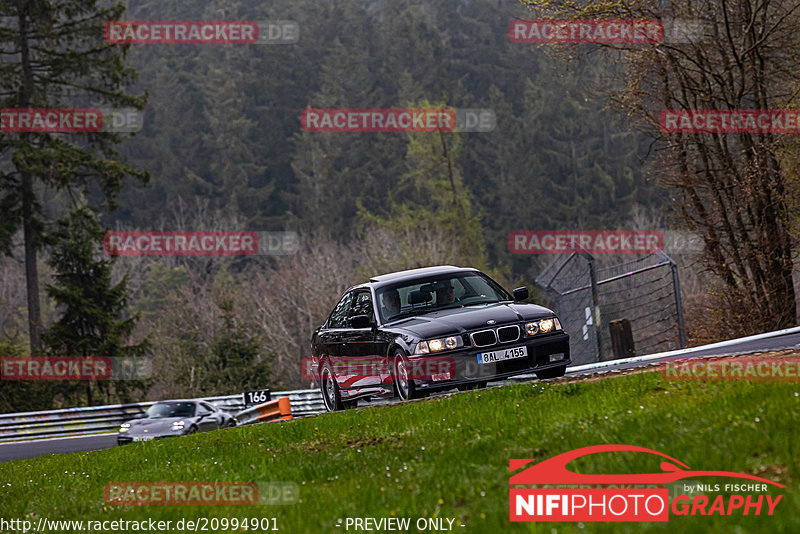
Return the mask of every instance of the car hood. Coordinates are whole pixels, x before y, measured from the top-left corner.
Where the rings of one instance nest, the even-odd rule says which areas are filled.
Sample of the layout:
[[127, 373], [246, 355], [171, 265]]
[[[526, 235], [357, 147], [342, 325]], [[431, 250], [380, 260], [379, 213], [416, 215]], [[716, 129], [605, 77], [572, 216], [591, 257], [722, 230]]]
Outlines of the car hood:
[[[401, 320], [387, 325], [389, 328], [402, 330], [423, 339], [446, 334], [460, 333], [525, 321], [551, 317], [555, 314], [547, 308], [532, 304], [504, 303], [492, 303], [494, 304], [472, 306], [461, 308], [454, 308], [431, 312], [426, 314]], [[491, 325], [488, 321], [495, 321]]]
[[149, 435], [173, 434], [172, 427], [173, 423], [177, 421], [184, 421], [187, 427], [193, 422], [194, 418], [157, 418], [151, 419], [145, 418], [126, 421], [131, 425], [127, 434], [130, 435], [140, 435], [144, 434]]

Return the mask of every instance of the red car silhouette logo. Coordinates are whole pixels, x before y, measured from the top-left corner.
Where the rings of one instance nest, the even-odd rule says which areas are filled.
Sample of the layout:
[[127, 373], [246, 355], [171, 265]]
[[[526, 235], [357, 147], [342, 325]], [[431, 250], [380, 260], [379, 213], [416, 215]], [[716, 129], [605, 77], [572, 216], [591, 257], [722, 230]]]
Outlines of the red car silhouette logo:
[[[703, 476], [714, 476], [740, 478], [766, 483], [783, 488], [787, 486], [756, 476], [737, 472], [692, 470], [685, 464], [676, 459], [657, 451], [642, 447], [617, 444], [608, 444], [585, 447], [566, 452], [535, 464], [510, 477], [509, 485], [580, 485], [589, 484], [596, 485], [619, 484], [668, 484], [682, 479]], [[659, 464], [662, 472], [642, 474], [581, 474], [570, 471], [565, 467], [574, 460], [594, 453], [624, 451], [642, 452], [659, 456], [666, 459]], [[511, 459], [510, 470], [512, 472], [535, 461], [531, 459]]]

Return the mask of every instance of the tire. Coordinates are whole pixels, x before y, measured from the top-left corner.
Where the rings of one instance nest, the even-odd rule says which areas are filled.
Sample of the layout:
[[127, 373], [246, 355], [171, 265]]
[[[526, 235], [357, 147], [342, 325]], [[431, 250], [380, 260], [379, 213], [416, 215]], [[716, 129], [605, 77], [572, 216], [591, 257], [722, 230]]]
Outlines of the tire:
[[230, 419], [226, 426], [226, 428], [233, 428], [237, 426], [237, 424], [236, 420], [232, 418], [233, 419]]
[[188, 430], [185, 435], [187, 435], [194, 434], [198, 432], [198, 430], [196, 426], [191, 426]]
[[535, 373], [538, 379], [540, 380], [556, 378], [564, 376], [566, 369], [566, 365], [564, 365]]
[[399, 349], [394, 352], [392, 369], [393, 373], [393, 381], [397, 395], [401, 400], [406, 401], [412, 400], [423, 396], [417, 389], [415, 382], [409, 375], [409, 370], [410, 364], [408, 359], [403, 351]]
[[338, 384], [330, 364], [327, 360], [323, 364], [320, 373], [320, 386], [324, 403], [327, 411], [330, 412], [344, 410], [344, 404], [342, 401]]

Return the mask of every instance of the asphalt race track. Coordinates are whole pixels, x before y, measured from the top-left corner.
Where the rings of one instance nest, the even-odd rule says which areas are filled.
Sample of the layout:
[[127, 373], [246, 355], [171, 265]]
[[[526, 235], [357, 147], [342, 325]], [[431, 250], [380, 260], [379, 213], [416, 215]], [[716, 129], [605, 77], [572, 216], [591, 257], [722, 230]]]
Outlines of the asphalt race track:
[[[647, 362], [625, 362], [617, 364], [610, 362], [602, 370], [621, 370], [644, 366], [661, 361], [687, 358], [720, 356], [789, 349], [796, 348], [800, 349], [800, 332], [796, 332], [768, 338], [752, 340], [743, 340], [737, 343], [719, 347], [710, 346], [706, 349], [697, 350], [682, 356], [676, 356], [654, 359]], [[571, 373], [568, 367], [567, 374]]]
[[42, 455], [98, 450], [109, 448], [116, 445], [116, 433], [112, 434], [102, 434], [48, 439], [0, 444], [0, 462], [5, 462], [14, 459], [30, 458]]
[[[98, 450], [110, 448], [116, 445], [116, 434], [100, 434], [96, 435], [60, 438], [0, 444], [0, 463], [15, 459], [30, 458], [42, 455]], [[692, 352], [684, 357], [705, 357], [757, 352], [796, 348], [800, 348], [800, 331], [767, 338], [751, 340], [746, 339], [734, 344], [730, 344], [720, 347], [711, 347]], [[650, 365], [663, 359], [673, 359], [677, 357], [667, 357], [640, 362], [625, 362], [618, 364], [609, 363], [601, 369], [607, 371], [615, 369], [621, 370]], [[584, 371], [580, 374], [589, 374], [593, 371]], [[383, 401], [378, 404], [387, 403]]]
[[768, 350], [776, 350], [800, 347], [800, 333], [794, 333], [765, 339], [746, 341], [731, 346], [701, 350], [692, 353], [691, 357], [704, 356], [717, 356], [736, 353], [745, 353]]

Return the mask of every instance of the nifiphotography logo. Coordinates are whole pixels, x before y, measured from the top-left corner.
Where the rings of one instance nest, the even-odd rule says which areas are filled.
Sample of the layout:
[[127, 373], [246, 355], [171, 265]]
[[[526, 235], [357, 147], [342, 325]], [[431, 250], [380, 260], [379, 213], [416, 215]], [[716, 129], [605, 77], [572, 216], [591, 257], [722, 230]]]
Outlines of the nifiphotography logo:
[[[616, 444], [609, 444], [579, 448], [531, 465], [531, 459], [511, 459], [510, 466], [511, 475], [509, 494], [510, 521], [524, 522], [664, 522], [669, 521], [670, 514], [678, 516], [694, 515], [747, 516], [772, 515], [783, 496], [767, 494], [768, 485], [783, 488], [787, 486], [756, 476], [738, 472], [693, 470], [678, 460], [660, 452], [642, 447]], [[567, 469], [566, 465], [575, 460], [592, 454], [609, 452], [639, 452], [661, 457], [660, 472], [640, 474], [579, 474]], [[669, 485], [677, 481], [695, 477], [723, 477], [745, 479], [753, 482], [716, 484], [683, 484], [683, 493], [670, 499]], [[723, 491], [715, 496], [700, 494]]]

